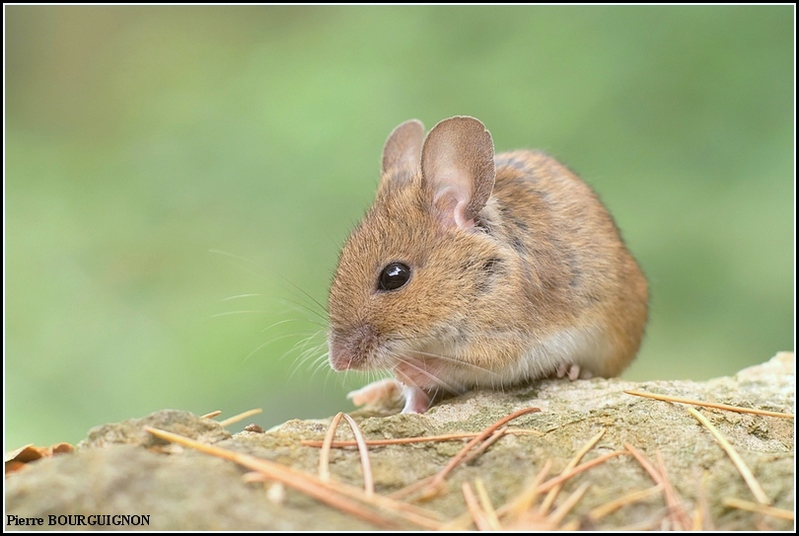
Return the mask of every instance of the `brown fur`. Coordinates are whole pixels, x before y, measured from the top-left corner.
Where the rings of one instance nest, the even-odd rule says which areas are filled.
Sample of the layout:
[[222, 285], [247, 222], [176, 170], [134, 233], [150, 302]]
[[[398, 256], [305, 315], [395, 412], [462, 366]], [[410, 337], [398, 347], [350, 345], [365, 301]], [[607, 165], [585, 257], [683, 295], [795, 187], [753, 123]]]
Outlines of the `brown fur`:
[[[590, 187], [566, 167], [542, 152], [522, 150], [494, 155], [491, 136], [476, 118], [457, 117], [442, 121], [423, 139], [423, 126], [416, 120], [401, 124], [388, 139], [384, 151], [382, 177], [375, 202], [344, 245], [329, 296], [331, 365], [336, 369], [393, 369], [404, 385], [431, 395], [440, 388], [454, 392], [476, 386], [498, 387], [554, 374], [561, 365], [575, 365], [600, 377], [618, 375], [636, 356], [647, 319], [648, 285], [638, 265], [624, 245], [614, 221]], [[378, 291], [377, 280], [385, 265], [399, 260], [412, 268], [411, 278], [401, 289]]]

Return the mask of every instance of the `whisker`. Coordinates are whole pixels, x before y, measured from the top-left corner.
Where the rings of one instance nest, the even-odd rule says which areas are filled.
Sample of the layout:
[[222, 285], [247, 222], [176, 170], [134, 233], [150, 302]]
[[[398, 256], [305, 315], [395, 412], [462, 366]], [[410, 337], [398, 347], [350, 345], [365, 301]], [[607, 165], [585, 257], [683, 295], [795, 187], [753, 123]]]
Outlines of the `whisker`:
[[456, 365], [474, 369], [496, 376], [500, 376], [497, 373], [485, 367], [470, 363], [465, 362], [457, 358], [434, 353], [418, 351], [414, 350], [409, 353], [432, 357], [456, 364]]
[[[502, 332], [480, 332], [480, 338], [487, 338], [497, 340], [504, 340], [508, 339], [516, 341], [520, 336], [518, 331], [506, 331]], [[439, 342], [447, 339], [439, 335], [424, 336], [418, 335], [413, 336], [409, 336], [403, 337], [393, 336], [389, 339], [392, 341], [430, 341]]]
[[315, 374], [322, 370], [327, 370], [328, 375], [334, 372], [333, 369], [327, 366], [328, 360], [328, 352], [323, 352], [318, 357], [313, 369]]
[[[311, 308], [304, 304], [288, 299], [283, 299], [282, 301], [290, 303], [296, 306], [301, 308], [300, 310], [309, 312], [319, 317], [325, 322], [329, 321], [328, 320], [327, 316], [326, 316]], [[326, 315], [326, 310], [325, 313]]]
[[[242, 266], [242, 268], [255, 275], [260, 275], [253, 270], [254, 267], [260, 272], [265, 272], [264, 268], [256, 262], [243, 256], [235, 254], [230, 252], [217, 249], [208, 249], [209, 253], [222, 256], [232, 260], [238, 261], [242, 263], [246, 263], [250, 267]], [[317, 306], [325, 315], [319, 315], [326, 321], [326, 313], [327, 315], [326, 307], [319, 301], [299, 286], [280, 274], [272, 274], [295, 289], [295, 291], [301, 294], [311, 301], [313, 305]], [[256, 293], [247, 293], [225, 298], [221, 301], [251, 297], [257, 297], [263, 295]], [[304, 305], [309, 311], [319, 314], [318, 312], [311, 308]]]
[[[287, 338], [294, 337], [298, 334], [294, 333], [290, 333], [277, 337], [273, 338], [259, 345], [244, 358], [244, 362], [248, 361], [253, 355], [265, 347], [276, 342]], [[297, 346], [296, 345], [290, 349], [279, 358], [282, 359], [289, 352], [293, 350]], [[314, 334], [310, 335], [313, 336]]]
[[281, 276], [278, 276], [293, 287], [304, 295], [320, 308], [323, 311], [327, 312], [326, 307], [320, 302], [307, 292], [303, 289], [297, 285], [286, 278]]
[[315, 338], [322, 334], [322, 330], [318, 330], [298, 341], [280, 357], [282, 359], [295, 350], [300, 350], [299, 354], [295, 359], [291, 367], [290, 378], [299, 371], [301, 367], [306, 366], [308, 361], [312, 359], [312, 374], [316, 373], [320, 368], [320, 363], [324, 364], [325, 362], [314, 356], [328, 345], [323, 341], [318, 344], [311, 345]]
[[262, 314], [267, 312], [264, 310], [238, 310], [236, 311], [230, 311], [218, 313], [209, 316], [208, 319], [237, 314], [253, 314], [257, 313]]
[[[324, 349], [325, 345], [318, 345], [308, 356], [314, 356], [314, 353], [323, 350], [319, 354], [312, 358], [312, 362], [309, 367], [313, 376], [324, 370], [326, 371], [326, 380], [329, 381], [331, 375], [335, 372], [332, 368], [328, 366], [328, 352]], [[343, 375], [335, 375], [341, 381]]]
[[243, 298], [252, 297], [257, 297], [262, 296], [262, 294], [254, 293], [246, 293], [248, 294], [243, 294], [231, 296], [224, 298], [220, 299], [220, 301], [226, 301]]
[[257, 266], [256, 262], [252, 260], [242, 256], [228, 252], [216, 249], [209, 249], [208, 252], [210, 253], [228, 257], [238, 260], [246, 262]]
[[244, 359], [245, 364], [253, 355], [263, 348], [267, 346], [273, 342], [274, 341], [268, 341], [263, 343], [250, 352]]
[[459, 392], [459, 390], [448, 384], [428, 371], [423, 368], [418, 366], [411, 361], [400, 358], [399, 357], [399, 361], [415, 369], [432, 380], [438, 385], [442, 386], [450, 392], [455, 393]]
[[[299, 371], [301, 367], [304, 367], [311, 370], [311, 376], [313, 376], [320, 371], [325, 362], [319, 359], [320, 344], [314, 347], [306, 349], [299, 357], [299, 358], [292, 367], [292, 371], [289, 377], [291, 379]], [[309, 368], [307, 361], [312, 360], [312, 364]], [[324, 352], [320, 355], [324, 357]]]
[[[250, 267], [238, 265], [240, 266], [238, 267], [246, 271], [252, 275], [257, 276], [263, 271], [262, 267], [257, 264], [256, 262], [236, 254], [215, 249], [209, 249], [208, 252], [214, 254], [220, 255], [226, 257], [230, 259], [236, 260], [250, 265]], [[258, 271], [254, 270], [253, 267], [257, 268]]]
[[307, 346], [310, 340], [311, 340], [320, 333], [316, 331], [301, 339], [295, 342], [281, 357], [281, 359], [291, 352], [292, 352], [300, 348], [301, 356], [303, 352], [307, 350]]
[[279, 325], [292, 322], [304, 322], [307, 320], [303, 319], [284, 319], [286, 320], [279, 321], [263, 329], [260, 333], [263, 333]]
[[307, 365], [307, 362], [310, 360], [313, 366], [311, 368], [315, 367], [318, 369], [326, 363], [324, 361], [320, 361], [317, 356], [321, 353], [323, 354], [325, 353], [321, 345], [317, 345], [306, 349], [300, 354], [299, 358], [296, 362], [296, 367], [298, 370], [300, 365]]

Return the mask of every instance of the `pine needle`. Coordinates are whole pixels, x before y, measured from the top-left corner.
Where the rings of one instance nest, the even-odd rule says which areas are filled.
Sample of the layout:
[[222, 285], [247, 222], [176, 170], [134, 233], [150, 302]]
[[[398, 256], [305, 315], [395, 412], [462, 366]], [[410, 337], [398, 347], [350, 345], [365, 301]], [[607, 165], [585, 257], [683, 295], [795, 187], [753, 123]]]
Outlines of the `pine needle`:
[[[440, 442], [464, 439], [471, 439], [481, 434], [477, 432], [470, 433], [450, 434], [443, 435], [405, 438], [375, 439], [365, 440], [367, 446], [380, 446], [409, 444], [429, 442]], [[537, 435], [541, 436], [545, 434], [537, 430], [512, 428], [505, 428], [505, 434], [512, 435]], [[332, 441], [331, 447], [336, 448], [340, 448], [357, 446], [357, 441]], [[304, 446], [317, 447], [322, 447], [324, 442], [316, 440], [301, 440], [300, 444]]]
[[390, 496], [396, 498], [403, 497], [422, 489], [423, 498], [430, 498], [439, 492], [443, 487], [444, 481], [449, 473], [462, 463], [474, 457], [469, 455], [472, 448], [481, 443], [481, 446], [474, 452], [478, 453], [484, 450], [501, 436], [503, 432], [498, 433], [498, 429], [510, 421], [527, 414], [541, 411], [537, 407], [528, 407], [517, 411], [497, 421], [474, 437], [454, 456], [450, 460], [445, 467], [433, 476], [399, 490]]
[[476, 527], [482, 531], [488, 531], [492, 529], [488, 522], [484, 513], [481, 508], [475, 495], [474, 494], [468, 481], [464, 481], [462, 485], [462, 492], [469, 512]]
[[759, 503], [765, 505], [771, 504], [768, 497], [751, 471], [731, 444], [718, 431], [707, 418], [692, 408], [686, 408], [689, 412], [707, 428], [716, 439], [728, 455], [744, 479], [750, 489]]
[[655, 483], [662, 486], [663, 497], [668, 509], [669, 517], [679, 530], [687, 530], [691, 525], [678, 498], [667, 477], [664, 477], [660, 470], [647, 459], [645, 455], [632, 445], [626, 442], [624, 446], [636, 459], [639, 463], [648, 473]]
[[686, 404], [701, 406], [737, 412], [776, 417], [781, 418], [794, 419], [794, 415], [785, 413], [754, 409], [707, 402], [670, 396], [668, 395], [662, 395], [631, 390], [624, 390], [626, 394], [665, 401]]
[[169, 432], [145, 426], [145, 430], [155, 436], [202, 452], [228, 460], [265, 475], [269, 479], [275, 480], [333, 507], [379, 526], [394, 529], [402, 528], [405, 522], [427, 530], [437, 530], [442, 526], [437, 514], [377, 494], [368, 498], [361, 489], [336, 482], [324, 482], [317, 477], [296, 469], [274, 462], [249, 455], [209, 445]]
[[661, 493], [663, 486], [661, 483], [647, 489], [635, 491], [596, 507], [589, 512], [589, 516], [592, 520], [597, 521], [612, 513], [626, 505], [643, 500], [650, 497]]
[[663, 491], [667, 499], [667, 503], [670, 508], [670, 514], [674, 520], [684, 530], [689, 530], [692, 525], [690, 518], [670, 480], [660, 451], [656, 451], [656, 456], [660, 474], [662, 478], [663, 487]]
[[626, 455], [627, 453], [623, 451], [616, 451], [602, 455], [597, 458], [584, 463], [550, 480], [538, 487], [539, 492], [545, 492], [565, 482], [574, 476], [580, 473], [607, 461], [608, 459], [622, 455]]
[[262, 408], [258, 408], [249, 410], [239, 414], [219, 422], [221, 426], [226, 427], [230, 425], [262, 412]]
[[514, 517], [518, 517], [524, 512], [530, 509], [535, 502], [540, 492], [540, 486], [548, 474], [552, 464], [552, 460], [547, 460], [542, 468], [528, 487], [518, 496], [499, 510], [500, 515], [507, 513], [513, 513]]
[[576, 490], [557, 508], [547, 517], [548, 521], [557, 526], [580, 500], [586, 492], [590, 486], [590, 483], [584, 483]]
[[480, 505], [485, 515], [486, 520], [491, 530], [497, 531], [502, 529], [496, 511], [491, 502], [482, 479], [478, 477], [475, 481], [475, 486], [480, 503]]
[[[582, 458], [599, 440], [605, 434], [605, 429], [603, 429], [588, 441], [575, 455], [567, 464], [562, 472], [562, 474], [574, 468]], [[562, 488], [562, 483], [552, 488], [542, 502], [539, 508], [539, 513], [543, 514], [550, 509], [556, 498]]]
[[318, 475], [320, 480], [324, 482], [329, 482], [331, 478], [329, 467], [329, 461], [332, 442], [339, 423], [344, 413], [339, 411], [333, 418], [327, 430], [319, 456], [319, 460]]
[[353, 418], [347, 414], [343, 416], [350, 426], [358, 444], [358, 449], [361, 461], [364, 481], [364, 491], [368, 498], [374, 495], [374, 482], [368, 450], [363, 436], [357, 424]]
[[787, 520], [794, 521], [794, 512], [788, 510], [767, 505], [760, 504], [731, 497], [727, 497], [722, 501], [725, 506], [736, 508], [762, 514]]

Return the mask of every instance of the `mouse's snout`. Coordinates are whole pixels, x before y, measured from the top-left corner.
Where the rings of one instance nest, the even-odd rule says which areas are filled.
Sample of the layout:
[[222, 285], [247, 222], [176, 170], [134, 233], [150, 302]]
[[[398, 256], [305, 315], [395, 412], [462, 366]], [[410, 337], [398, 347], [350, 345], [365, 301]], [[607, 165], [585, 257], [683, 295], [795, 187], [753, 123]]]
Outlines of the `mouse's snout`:
[[341, 330], [331, 329], [328, 340], [329, 348], [329, 358], [331, 366], [335, 371], [350, 370], [355, 370], [369, 368], [369, 357], [375, 353], [379, 343], [378, 335], [374, 327], [366, 322], [352, 328]]

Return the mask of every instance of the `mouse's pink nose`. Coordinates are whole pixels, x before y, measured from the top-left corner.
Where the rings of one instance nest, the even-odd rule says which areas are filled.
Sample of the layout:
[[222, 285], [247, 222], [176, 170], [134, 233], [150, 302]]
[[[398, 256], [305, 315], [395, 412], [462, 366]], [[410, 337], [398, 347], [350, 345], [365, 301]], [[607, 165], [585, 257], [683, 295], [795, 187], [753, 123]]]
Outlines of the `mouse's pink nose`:
[[329, 359], [332, 369], [339, 371], [351, 369], [355, 370], [368, 368], [369, 357], [373, 355], [378, 346], [378, 336], [374, 328], [369, 324], [364, 323], [348, 329], [340, 330], [331, 330], [329, 337]]

